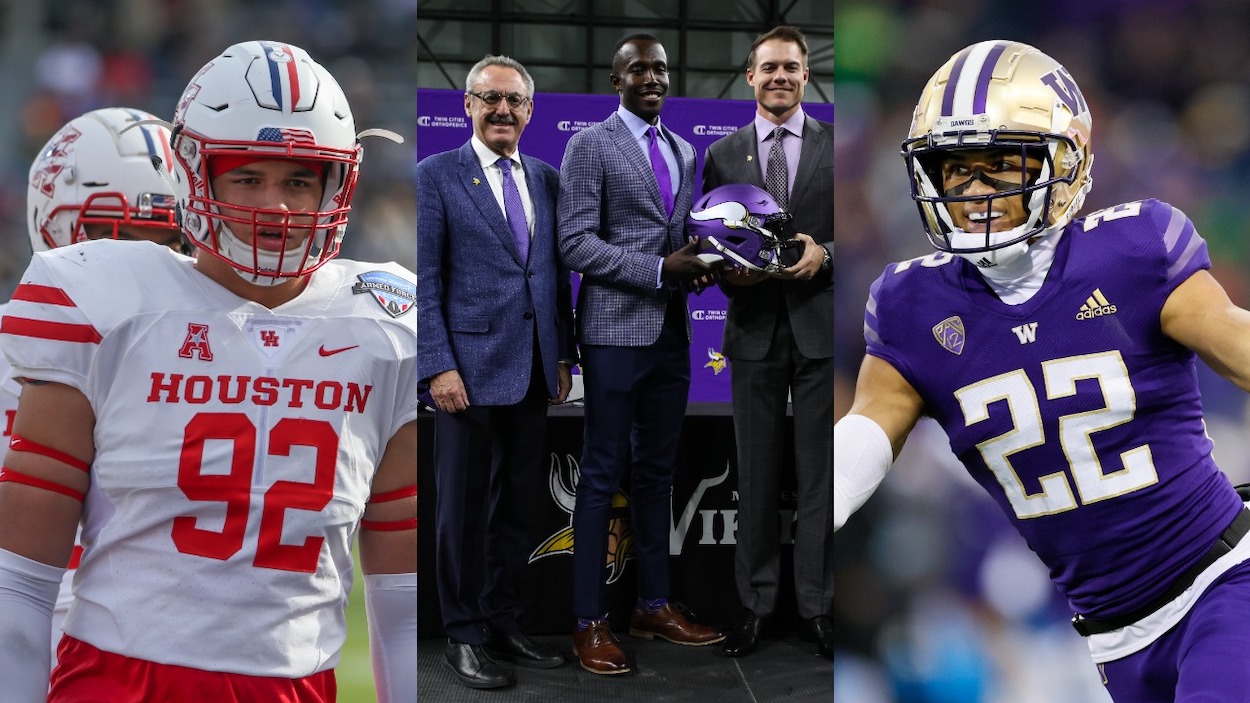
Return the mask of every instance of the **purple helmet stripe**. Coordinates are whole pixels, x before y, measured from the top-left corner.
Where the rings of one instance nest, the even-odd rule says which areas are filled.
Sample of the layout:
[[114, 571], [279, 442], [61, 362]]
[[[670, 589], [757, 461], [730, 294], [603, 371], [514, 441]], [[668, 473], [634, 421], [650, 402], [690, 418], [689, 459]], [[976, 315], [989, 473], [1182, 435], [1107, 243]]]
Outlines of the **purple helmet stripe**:
[[951, 116], [953, 111], [953, 106], [958, 79], [967, 58], [971, 52], [971, 46], [960, 53], [955, 62], [947, 79], [947, 83], [943, 95], [941, 116]]
[[982, 65], [977, 81], [973, 104], [973, 114], [980, 114], [985, 112], [988, 87], [998, 60], [1008, 45], [1004, 42], [1000, 42], [991, 49]]

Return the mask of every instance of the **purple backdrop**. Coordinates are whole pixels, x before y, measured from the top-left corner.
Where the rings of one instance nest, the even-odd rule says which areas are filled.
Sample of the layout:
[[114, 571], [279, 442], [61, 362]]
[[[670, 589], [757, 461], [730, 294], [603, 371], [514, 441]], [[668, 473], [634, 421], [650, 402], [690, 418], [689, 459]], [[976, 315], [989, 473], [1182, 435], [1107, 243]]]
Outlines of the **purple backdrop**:
[[[606, 119], [619, 105], [618, 95], [537, 94], [534, 115], [522, 139], [522, 153], [544, 160], [559, 169], [567, 140], [576, 132]], [[713, 288], [689, 299], [693, 331], [691, 349], [692, 371], [690, 402], [730, 402], [729, 376], [720, 350], [726, 307], [725, 296], [717, 289]], [[701, 178], [703, 156], [709, 144], [752, 121], [756, 105], [755, 101], [699, 99], [670, 97], [666, 102], [663, 112], [664, 125], [690, 142], [697, 152], [696, 180]], [[462, 90], [419, 89], [418, 94], [418, 121], [417, 158], [461, 147], [472, 135], [472, 125], [464, 111]], [[833, 121], [833, 104], [804, 104], [808, 114], [826, 121]], [[695, 199], [701, 194], [701, 180], [695, 184]], [[574, 291], [578, 279], [574, 276]]]

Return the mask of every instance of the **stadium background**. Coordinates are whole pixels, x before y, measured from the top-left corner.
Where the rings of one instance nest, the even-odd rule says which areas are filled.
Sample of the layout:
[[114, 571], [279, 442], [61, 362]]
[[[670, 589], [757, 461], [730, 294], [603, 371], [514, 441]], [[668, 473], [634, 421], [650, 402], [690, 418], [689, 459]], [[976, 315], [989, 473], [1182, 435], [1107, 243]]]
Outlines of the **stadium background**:
[[[863, 308], [869, 286], [887, 263], [929, 253], [898, 150], [925, 81], [951, 54], [978, 40], [1011, 39], [1033, 44], [1062, 62], [1076, 79], [1093, 111], [1094, 184], [1084, 212], [1148, 196], [1168, 201], [1188, 214], [1210, 246], [1214, 273], [1238, 305], [1250, 304], [1250, 209], [1250, 47], [1243, 38], [1250, 21], [1250, 4], [1221, 0], [1059, 0], [1021, 2], [986, 0], [839, 0], [834, 18], [838, 36], [836, 160], [836, 416], [846, 413], [863, 350]], [[1107, 703], [1083, 641], [1067, 623], [1070, 613], [1047, 578], [1046, 571], [998, 509], [954, 460], [944, 434], [930, 420], [918, 426], [882, 488], [835, 538], [837, 657], [835, 661], [835, 700], [839, 703], [1042, 703]], [[1234, 482], [1250, 479], [1245, 394], [1199, 365], [1207, 420], [1219, 463]]]

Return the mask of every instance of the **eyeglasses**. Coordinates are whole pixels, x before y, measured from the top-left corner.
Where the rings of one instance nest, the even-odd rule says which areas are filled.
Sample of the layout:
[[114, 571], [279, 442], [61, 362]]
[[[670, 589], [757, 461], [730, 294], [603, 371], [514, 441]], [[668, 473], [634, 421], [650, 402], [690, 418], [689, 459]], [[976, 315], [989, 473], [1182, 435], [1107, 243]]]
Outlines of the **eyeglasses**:
[[510, 108], [516, 109], [520, 107], [530, 100], [530, 98], [516, 93], [502, 93], [495, 91], [480, 93], [469, 91], [468, 94], [478, 98], [484, 102], [488, 106], [495, 106], [499, 104], [501, 100], [506, 100]]

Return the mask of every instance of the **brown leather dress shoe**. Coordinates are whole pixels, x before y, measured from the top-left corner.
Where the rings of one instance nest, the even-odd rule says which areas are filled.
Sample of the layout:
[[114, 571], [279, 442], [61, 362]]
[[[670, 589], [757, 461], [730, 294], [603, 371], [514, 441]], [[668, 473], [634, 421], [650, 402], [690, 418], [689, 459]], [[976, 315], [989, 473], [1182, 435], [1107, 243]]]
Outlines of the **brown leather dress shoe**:
[[573, 652], [584, 669], [595, 674], [609, 675], [626, 673], [630, 671], [624, 652], [620, 649], [614, 636], [610, 630], [606, 620], [595, 620], [587, 629], [573, 632]]
[[670, 604], [666, 604], [654, 612], [646, 613], [636, 608], [631, 615], [629, 634], [646, 639], [657, 637], [680, 645], [702, 646], [716, 643], [726, 639], [722, 633], [710, 627], [690, 622], [681, 611]]

